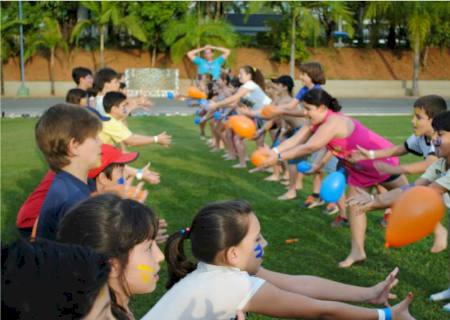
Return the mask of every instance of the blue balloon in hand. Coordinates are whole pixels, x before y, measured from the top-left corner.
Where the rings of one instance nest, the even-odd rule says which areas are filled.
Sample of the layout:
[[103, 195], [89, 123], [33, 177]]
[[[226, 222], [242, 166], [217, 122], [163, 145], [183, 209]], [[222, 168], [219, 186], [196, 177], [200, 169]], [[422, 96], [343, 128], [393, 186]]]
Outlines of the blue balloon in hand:
[[343, 195], [345, 191], [346, 185], [346, 179], [344, 174], [340, 171], [337, 171], [330, 174], [323, 180], [320, 191], [320, 197], [325, 201], [331, 203], [337, 202]]
[[297, 171], [301, 173], [305, 173], [310, 171], [312, 168], [311, 164], [307, 161], [301, 161], [301, 162], [297, 164]]
[[197, 116], [196, 118], [195, 116], [194, 123], [197, 125], [199, 125], [201, 121], [201, 117]]
[[222, 115], [220, 111], [216, 111], [214, 114], [214, 119], [216, 120], [220, 120], [222, 117]]
[[174, 93], [172, 92], [168, 92], [167, 95], [167, 99], [169, 100], [173, 100], [174, 98]]

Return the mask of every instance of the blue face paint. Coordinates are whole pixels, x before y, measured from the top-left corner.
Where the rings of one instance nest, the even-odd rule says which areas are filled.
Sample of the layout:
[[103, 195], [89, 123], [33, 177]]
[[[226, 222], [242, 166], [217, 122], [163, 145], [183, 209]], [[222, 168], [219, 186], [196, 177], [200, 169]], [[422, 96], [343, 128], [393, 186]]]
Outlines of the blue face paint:
[[258, 244], [254, 250], [256, 253], [256, 258], [261, 259], [263, 258], [264, 254], [264, 250], [261, 244], [259, 242]]
[[126, 184], [125, 183], [125, 179], [123, 176], [121, 177], [117, 180], [117, 184], [122, 185]]

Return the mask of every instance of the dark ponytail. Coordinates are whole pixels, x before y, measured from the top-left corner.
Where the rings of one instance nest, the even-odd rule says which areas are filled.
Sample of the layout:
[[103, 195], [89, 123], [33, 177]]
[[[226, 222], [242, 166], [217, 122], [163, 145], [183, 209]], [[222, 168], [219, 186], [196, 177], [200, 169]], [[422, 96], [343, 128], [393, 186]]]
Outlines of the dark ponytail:
[[309, 104], [317, 106], [324, 105], [329, 109], [335, 112], [339, 112], [342, 108], [337, 99], [328, 94], [325, 90], [319, 89], [313, 89], [309, 91], [303, 96], [303, 101]]
[[260, 70], [249, 65], [247, 65], [241, 68], [246, 72], [246, 73], [251, 75], [251, 79], [264, 91], [265, 91], [265, 80], [263, 75]]
[[252, 210], [248, 202], [240, 200], [235, 201], [217, 202], [208, 204], [197, 213], [188, 232], [184, 229], [171, 235], [168, 240], [165, 249], [165, 256], [168, 266], [169, 279], [166, 285], [168, 289], [189, 273], [196, 269], [196, 263], [189, 261], [184, 251], [184, 240], [190, 239], [193, 256], [199, 261], [206, 263], [213, 264], [216, 260], [219, 253], [239, 244], [246, 235], [248, 230], [249, 224], [248, 218]]

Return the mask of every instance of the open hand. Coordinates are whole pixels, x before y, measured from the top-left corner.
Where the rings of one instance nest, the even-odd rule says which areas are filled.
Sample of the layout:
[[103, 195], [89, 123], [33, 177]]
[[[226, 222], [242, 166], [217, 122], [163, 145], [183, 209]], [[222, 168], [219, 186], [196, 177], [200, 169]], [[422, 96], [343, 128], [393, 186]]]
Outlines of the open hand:
[[165, 132], [163, 132], [158, 135], [157, 136], [157, 143], [166, 147], [168, 147], [171, 143], [171, 136], [167, 135], [167, 133]]
[[389, 299], [396, 299], [396, 295], [389, 292], [393, 287], [397, 285], [398, 281], [397, 277], [399, 270], [397, 266], [383, 281], [370, 288], [371, 292], [371, 296], [368, 300], [369, 303], [376, 305], [388, 305]]

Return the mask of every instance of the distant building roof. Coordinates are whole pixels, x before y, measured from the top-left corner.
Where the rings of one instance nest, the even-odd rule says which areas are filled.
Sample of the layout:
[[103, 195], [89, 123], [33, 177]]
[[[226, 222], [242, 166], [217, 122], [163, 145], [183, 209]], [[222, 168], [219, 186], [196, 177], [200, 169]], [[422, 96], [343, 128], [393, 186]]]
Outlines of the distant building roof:
[[233, 27], [236, 32], [247, 35], [256, 35], [256, 33], [269, 31], [271, 29], [268, 25], [269, 21], [282, 21], [282, 16], [277, 14], [253, 14], [248, 16], [246, 21], [246, 14], [226, 14], [225, 18]]

